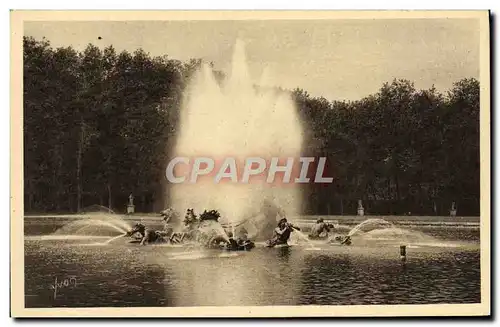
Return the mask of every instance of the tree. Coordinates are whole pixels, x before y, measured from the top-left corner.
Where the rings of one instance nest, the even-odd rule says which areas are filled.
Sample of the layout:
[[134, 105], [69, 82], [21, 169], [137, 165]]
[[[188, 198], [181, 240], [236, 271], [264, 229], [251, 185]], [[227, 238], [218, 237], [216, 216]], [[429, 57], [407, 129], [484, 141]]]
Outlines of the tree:
[[[90, 44], [80, 53], [70, 47], [53, 49], [48, 40], [23, 39], [24, 53], [24, 164], [25, 210], [29, 212], [73, 212], [96, 203], [118, 210], [125, 208], [128, 194], [133, 192], [138, 201], [138, 209], [142, 211], [158, 210], [164, 206], [168, 186], [163, 175], [178, 133], [183, 92], [194, 73], [204, 62], [200, 59], [193, 59], [186, 62], [170, 59], [167, 55], [154, 57], [142, 50], [117, 53], [112, 46], [102, 49]], [[476, 79], [464, 79], [456, 82], [447, 93], [442, 94], [433, 87], [427, 90], [417, 90], [409, 80], [395, 80], [384, 84], [377, 93], [355, 101], [330, 101], [322, 97], [314, 97], [301, 89], [276, 91], [290, 93], [296, 104], [297, 112], [303, 123], [305, 137], [302, 156], [327, 157], [327, 174], [334, 177], [334, 184], [302, 185], [307, 212], [313, 214], [336, 213], [355, 213], [357, 200], [364, 199], [367, 212], [373, 214], [402, 214], [409, 211], [422, 214], [446, 214], [452, 201], [458, 202], [460, 214], [479, 214], [479, 178], [479, 104], [480, 85]], [[218, 82], [223, 82], [226, 76], [209, 63]]]

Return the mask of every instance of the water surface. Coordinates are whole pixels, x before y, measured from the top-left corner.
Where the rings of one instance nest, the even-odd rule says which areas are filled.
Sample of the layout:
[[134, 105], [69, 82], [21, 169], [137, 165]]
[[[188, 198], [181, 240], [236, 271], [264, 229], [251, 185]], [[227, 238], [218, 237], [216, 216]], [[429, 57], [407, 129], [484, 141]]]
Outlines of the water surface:
[[[68, 239], [46, 235], [27, 235], [25, 242], [25, 298], [27, 307], [109, 307], [176, 306], [287, 305], [316, 304], [320, 305], [474, 303], [480, 303], [480, 282], [478, 229], [464, 229], [448, 227], [436, 229], [419, 229], [432, 240], [415, 238], [408, 245], [408, 257], [406, 262], [401, 261], [399, 255], [399, 242], [376, 234], [347, 247], [316, 243], [313, 248], [303, 243], [287, 248], [268, 249], [260, 246], [249, 252], [236, 252], [206, 251], [161, 245], [140, 247], [121, 239], [105, 244], [109, 237], [73, 237]], [[61, 284], [55, 295], [53, 287], [56, 277], [59, 284], [68, 279], [67, 285]]]

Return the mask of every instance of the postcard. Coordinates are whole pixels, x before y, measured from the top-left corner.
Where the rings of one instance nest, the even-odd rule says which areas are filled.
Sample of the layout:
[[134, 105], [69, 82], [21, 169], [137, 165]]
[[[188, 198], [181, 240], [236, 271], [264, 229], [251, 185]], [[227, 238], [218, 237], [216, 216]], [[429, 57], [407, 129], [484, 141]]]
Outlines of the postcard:
[[490, 267], [490, 40], [488, 11], [11, 11], [11, 317], [281, 317], [482, 316], [491, 315]]

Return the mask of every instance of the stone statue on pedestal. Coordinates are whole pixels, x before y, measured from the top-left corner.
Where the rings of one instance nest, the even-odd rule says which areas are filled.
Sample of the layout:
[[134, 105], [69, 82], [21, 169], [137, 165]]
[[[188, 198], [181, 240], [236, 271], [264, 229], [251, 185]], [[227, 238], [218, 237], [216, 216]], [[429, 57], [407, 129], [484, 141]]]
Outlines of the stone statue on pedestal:
[[450, 216], [455, 217], [457, 213], [456, 203], [454, 202], [452, 202], [452, 204], [450, 212]]
[[135, 206], [133, 202], [134, 198], [133, 194], [131, 193], [129, 196], [129, 202], [127, 206], [127, 214], [133, 214], [135, 211]]
[[358, 208], [357, 210], [358, 216], [364, 216], [364, 208], [362, 204], [362, 200], [358, 200]]

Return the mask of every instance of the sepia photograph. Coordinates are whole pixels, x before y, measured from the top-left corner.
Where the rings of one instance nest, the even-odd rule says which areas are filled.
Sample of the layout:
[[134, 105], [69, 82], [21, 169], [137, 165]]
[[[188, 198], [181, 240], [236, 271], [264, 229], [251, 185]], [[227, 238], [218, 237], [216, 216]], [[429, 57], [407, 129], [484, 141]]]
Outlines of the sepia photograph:
[[490, 316], [490, 40], [488, 11], [294, 11], [178, 11], [94, 11], [11, 11], [11, 132], [11, 267], [12, 317], [131, 317], [183, 317]]

